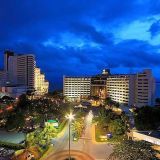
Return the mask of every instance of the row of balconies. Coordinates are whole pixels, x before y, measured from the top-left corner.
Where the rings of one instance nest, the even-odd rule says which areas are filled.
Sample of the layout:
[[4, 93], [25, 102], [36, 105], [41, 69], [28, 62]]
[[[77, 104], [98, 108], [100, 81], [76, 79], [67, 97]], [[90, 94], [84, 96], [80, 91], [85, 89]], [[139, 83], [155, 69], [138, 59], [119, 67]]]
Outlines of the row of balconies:
[[79, 82], [70, 83], [68, 82], [63, 85], [88, 85], [89, 86], [91, 84], [87, 82], [83, 83]]
[[112, 94], [110, 94], [108, 95], [112, 97], [119, 98], [128, 99], [130, 97], [127, 95], [120, 95], [114, 94], [116, 95]]

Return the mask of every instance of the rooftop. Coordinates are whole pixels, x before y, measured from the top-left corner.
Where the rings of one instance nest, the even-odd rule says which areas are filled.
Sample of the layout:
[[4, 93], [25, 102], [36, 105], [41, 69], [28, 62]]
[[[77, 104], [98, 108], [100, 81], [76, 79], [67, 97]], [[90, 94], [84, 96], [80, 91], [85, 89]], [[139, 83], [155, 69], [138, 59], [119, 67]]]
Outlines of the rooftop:
[[6, 142], [18, 144], [25, 140], [25, 134], [22, 133], [10, 132], [0, 130], [0, 137], [2, 138], [0, 138], [2, 142]]

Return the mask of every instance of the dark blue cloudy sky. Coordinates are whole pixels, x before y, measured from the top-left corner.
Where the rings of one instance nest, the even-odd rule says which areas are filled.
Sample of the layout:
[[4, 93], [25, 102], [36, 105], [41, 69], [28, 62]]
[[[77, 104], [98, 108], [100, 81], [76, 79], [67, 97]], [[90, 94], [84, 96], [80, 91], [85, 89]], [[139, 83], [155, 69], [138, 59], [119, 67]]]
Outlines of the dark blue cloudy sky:
[[6, 49], [10, 49], [18, 53], [33, 53], [36, 55], [37, 63], [46, 74], [47, 78], [55, 88], [60, 88], [62, 85], [62, 75], [90, 75], [98, 73], [104, 68], [111, 68], [111, 71], [115, 73], [129, 73], [138, 71], [144, 68], [152, 68], [157, 79], [160, 79], [160, 0], [79, 0], [0, 0], [0, 62], [2, 67], [3, 51]]

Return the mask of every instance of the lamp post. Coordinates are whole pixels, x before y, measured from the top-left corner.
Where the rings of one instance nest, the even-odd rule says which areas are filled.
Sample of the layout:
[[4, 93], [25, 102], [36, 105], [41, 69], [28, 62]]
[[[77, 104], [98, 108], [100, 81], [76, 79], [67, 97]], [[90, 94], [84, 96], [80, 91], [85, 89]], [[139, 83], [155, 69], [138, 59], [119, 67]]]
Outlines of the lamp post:
[[70, 120], [69, 121], [69, 160], [71, 160], [70, 149], [70, 145], [71, 147], [70, 142], [70, 135], [71, 125], [71, 121], [75, 119], [74, 118], [75, 114], [74, 116], [71, 112], [70, 114], [66, 115], [66, 119]]

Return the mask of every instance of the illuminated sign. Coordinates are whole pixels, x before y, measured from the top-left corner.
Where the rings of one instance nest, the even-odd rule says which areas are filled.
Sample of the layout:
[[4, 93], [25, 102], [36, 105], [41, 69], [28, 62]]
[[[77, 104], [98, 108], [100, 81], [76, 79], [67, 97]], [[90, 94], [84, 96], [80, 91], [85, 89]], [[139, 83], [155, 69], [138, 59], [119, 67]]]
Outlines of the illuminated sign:
[[56, 120], [49, 120], [44, 124], [47, 125], [52, 125], [52, 126], [57, 128], [59, 126], [59, 122]]

